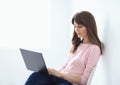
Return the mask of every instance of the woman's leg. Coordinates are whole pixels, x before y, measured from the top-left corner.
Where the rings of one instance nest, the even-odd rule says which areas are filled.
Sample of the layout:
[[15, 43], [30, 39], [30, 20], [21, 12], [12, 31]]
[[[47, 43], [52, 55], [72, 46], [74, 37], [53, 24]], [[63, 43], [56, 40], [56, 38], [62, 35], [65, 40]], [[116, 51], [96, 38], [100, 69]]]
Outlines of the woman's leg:
[[44, 74], [38, 73], [40, 72], [34, 72], [36, 73], [32, 73], [26, 82], [25, 85], [50, 85], [50, 81], [51, 83], [49, 76]]
[[56, 85], [73, 85], [70, 83], [66, 82], [63, 82], [55, 84]]
[[62, 80], [64, 81], [59, 82], [56, 84], [54, 85], [72, 85], [70, 82], [66, 81]]
[[54, 84], [51, 85], [71, 85], [73, 84], [64, 79], [53, 76], [51, 76], [51, 78]]
[[36, 73], [31, 74], [27, 81], [26, 81], [25, 85], [73, 85], [71, 83], [63, 79], [56, 77], [52, 75], [46, 75], [39, 72], [34, 72]]

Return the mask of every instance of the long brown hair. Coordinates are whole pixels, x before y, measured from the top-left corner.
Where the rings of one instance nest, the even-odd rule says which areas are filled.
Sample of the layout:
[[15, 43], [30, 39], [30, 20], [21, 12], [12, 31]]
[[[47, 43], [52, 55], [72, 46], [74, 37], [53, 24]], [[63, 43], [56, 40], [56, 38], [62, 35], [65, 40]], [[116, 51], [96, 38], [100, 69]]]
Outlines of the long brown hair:
[[[75, 21], [77, 24], [81, 24], [85, 26], [87, 29], [88, 37], [91, 43], [99, 46], [101, 51], [101, 55], [102, 53], [102, 44], [98, 36], [97, 32], [97, 28], [96, 23], [94, 17], [90, 12], [86, 11], [81, 11], [83, 12], [79, 12], [74, 15], [72, 19], [72, 22], [73, 26]], [[72, 46], [71, 52], [74, 53], [79, 45], [81, 45], [79, 44], [83, 42], [80, 40], [74, 30], [73, 34], [72, 41], [73, 48]]]

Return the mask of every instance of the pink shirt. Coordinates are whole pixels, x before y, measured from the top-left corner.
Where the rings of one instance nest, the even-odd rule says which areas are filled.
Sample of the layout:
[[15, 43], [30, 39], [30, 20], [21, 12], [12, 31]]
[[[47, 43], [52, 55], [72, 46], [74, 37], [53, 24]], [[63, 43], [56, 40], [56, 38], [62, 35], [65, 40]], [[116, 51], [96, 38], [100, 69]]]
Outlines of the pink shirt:
[[80, 44], [77, 50], [74, 54], [70, 54], [67, 61], [61, 69], [60, 71], [63, 73], [68, 74], [72, 74], [79, 75], [81, 76], [81, 80], [80, 82], [82, 83], [78, 84], [72, 84], [75, 85], [86, 85], [87, 83], [87, 81], [91, 73], [93, 68], [96, 66], [98, 61], [101, 54], [100, 49], [97, 45], [91, 44], [87, 44], [81, 43], [83, 44]]

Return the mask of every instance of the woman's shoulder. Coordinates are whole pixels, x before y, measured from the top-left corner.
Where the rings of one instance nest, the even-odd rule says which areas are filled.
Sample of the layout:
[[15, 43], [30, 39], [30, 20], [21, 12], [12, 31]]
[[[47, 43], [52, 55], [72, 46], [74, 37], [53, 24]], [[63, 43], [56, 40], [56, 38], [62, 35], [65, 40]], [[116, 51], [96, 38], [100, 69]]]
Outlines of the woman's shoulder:
[[98, 45], [94, 44], [90, 44], [89, 49], [92, 51], [96, 51], [94, 52], [99, 51], [100, 53], [100, 47]]
[[100, 49], [98, 45], [90, 43], [82, 43], [81, 45], [88, 47], [92, 49], [97, 48], [95, 49]]
[[98, 45], [94, 44], [90, 44], [90, 47], [93, 48], [97, 48], [98, 49], [99, 48], [100, 49]]

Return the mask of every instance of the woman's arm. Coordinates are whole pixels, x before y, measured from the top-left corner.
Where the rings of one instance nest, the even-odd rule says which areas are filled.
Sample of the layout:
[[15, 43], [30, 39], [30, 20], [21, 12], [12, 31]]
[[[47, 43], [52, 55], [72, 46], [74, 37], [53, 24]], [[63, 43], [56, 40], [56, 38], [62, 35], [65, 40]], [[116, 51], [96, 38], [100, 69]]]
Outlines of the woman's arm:
[[81, 76], [81, 84], [86, 84], [90, 75], [93, 70], [93, 69], [97, 64], [101, 54], [100, 49], [98, 46], [94, 45], [89, 48], [90, 50], [89, 55], [87, 57], [86, 67], [82, 75]]
[[49, 74], [53, 75], [57, 77], [62, 78], [72, 83], [80, 84], [81, 77], [80, 76], [80, 75], [65, 74], [60, 72], [54, 69], [50, 69], [50, 67], [48, 70]]

